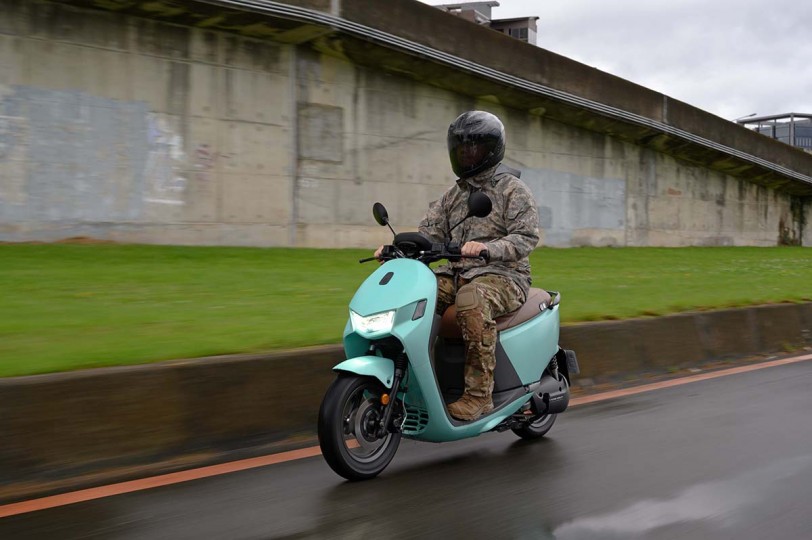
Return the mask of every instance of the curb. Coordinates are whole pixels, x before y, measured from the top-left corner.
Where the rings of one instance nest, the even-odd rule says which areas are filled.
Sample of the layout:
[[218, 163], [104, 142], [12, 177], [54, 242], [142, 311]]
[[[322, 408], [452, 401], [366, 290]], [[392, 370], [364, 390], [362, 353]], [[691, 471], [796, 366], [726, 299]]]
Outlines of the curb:
[[[0, 479], [0, 502], [9, 502], [65, 490], [172, 471], [314, 444], [316, 419], [324, 391], [334, 378], [331, 367], [344, 359], [342, 346], [337, 345], [258, 354], [227, 356], [33, 376], [0, 379]], [[581, 387], [618, 377], [629, 379], [713, 361], [792, 350], [812, 344], [812, 302], [681, 314], [664, 317], [569, 325], [561, 328], [560, 346], [576, 350], [582, 370], [576, 381]]]

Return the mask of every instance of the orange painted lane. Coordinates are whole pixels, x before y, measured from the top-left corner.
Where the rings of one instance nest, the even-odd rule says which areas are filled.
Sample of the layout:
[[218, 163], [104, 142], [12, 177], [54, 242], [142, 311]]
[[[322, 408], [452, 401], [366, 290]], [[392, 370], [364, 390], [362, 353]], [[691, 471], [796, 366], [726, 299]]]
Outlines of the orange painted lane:
[[169, 485], [271, 465], [320, 455], [320, 449], [316, 447], [290, 451], [183, 471], [141, 479], [92, 488], [0, 506], [0, 518], [102, 498]]
[[[242, 460], [141, 479], [92, 488], [0, 506], [0, 518], [6, 517], [118, 495], [200, 479], [317, 456], [321, 454], [319, 447], [312, 447], [302, 449]], [[812, 354], [800, 356], [684, 377], [630, 388], [571, 399], [570, 406], [578, 406], [712, 379], [774, 367], [812, 360]]]

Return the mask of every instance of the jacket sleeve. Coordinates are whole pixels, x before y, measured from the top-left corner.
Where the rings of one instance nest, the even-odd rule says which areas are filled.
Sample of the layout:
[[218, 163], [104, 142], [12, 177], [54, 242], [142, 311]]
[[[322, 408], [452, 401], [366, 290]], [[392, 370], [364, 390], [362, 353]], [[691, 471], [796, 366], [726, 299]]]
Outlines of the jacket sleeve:
[[525, 258], [537, 247], [539, 239], [539, 222], [537, 205], [530, 191], [523, 183], [519, 182], [514, 189], [509, 190], [505, 207], [505, 223], [507, 235], [502, 238], [486, 243], [491, 260], [498, 261], [515, 262]]
[[431, 203], [427, 212], [418, 227], [418, 231], [432, 239], [432, 241], [439, 243], [447, 241], [448, 235], [448, 216], [444, 209], [444, 204], [446, 197], [445, 193], [441, 198]]

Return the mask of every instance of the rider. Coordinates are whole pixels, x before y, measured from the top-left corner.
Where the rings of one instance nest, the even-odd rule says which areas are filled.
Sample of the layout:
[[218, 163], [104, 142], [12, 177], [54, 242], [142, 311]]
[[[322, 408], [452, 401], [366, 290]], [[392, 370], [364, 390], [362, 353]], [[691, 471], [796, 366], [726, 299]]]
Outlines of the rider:
[[[486, 249], [490, 259], [466, 258], [436, 268], [438, 287], [437, 313], [442, 314], [452, 303], [456, 304], [457, 318], [466, 347], [465, 390], [462, 398], [448, 405], [448, 412], [459, 420], [474, 420], [493, 409], [492, 394], [494, 384], [495, 354], [497, 334], [494, 318], [519, 309], [526, 299], [531, 281], [528, 255], [537, 245], [539, 239], [537, 206], [528, 187], [512, 173], [497, 171], [505, 152], [505, 134], [503, 124], [495, 115], [480, 110], [462, 113], [449, 127], [447, 141], [452, 170], [459, 177], [440, 199], [431, 203], [426, 215], [419, 225], [419, 231], [436, 242], [458, 241], [463, 255], [478, 255]], [[452, 227], [464, 219], [468, 211], [467, 204], [469, 193], [480, 190], [491, 199], [494, 208], [486, 218], [471, 218], [450, 232]], [[379, 258], [383, 249], [382, 245], [374, 254]]]

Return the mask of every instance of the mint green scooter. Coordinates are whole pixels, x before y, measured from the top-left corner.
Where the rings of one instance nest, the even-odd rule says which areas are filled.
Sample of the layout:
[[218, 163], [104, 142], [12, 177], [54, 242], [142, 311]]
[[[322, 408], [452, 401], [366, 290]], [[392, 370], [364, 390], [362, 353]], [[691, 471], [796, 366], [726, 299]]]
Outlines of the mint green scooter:
[[[347, 359], [333, 368], [339, 375], [327, 391], [319, 411], [318, 434], [323, 457], [335, 472], [351, 481], [375, 477], [391, 462], [402, 437], [431, 442], [454, 441], [492, 431], [510, 430], [526, 440], [544, 436], [568, 405], [570, 376], [579, 373], [575, 353], [558, 347], [560, 293], [531, 289], [526, 302], [519, 310], [496, 319], [499, 335], [493, 397], [494, 410], [472, 422], [456, 420], [447, 413], [446, 404], [457, 400], [464, 391], [465, 350], [452, 305], [442, 317], [435, 315], [438, 283], [428, 264], [437, 260], [463, 257], [455, 243], [437, 244], [417, 232], [395, 234], [393, 245], [385, 246], [381, 259], [386, 260], [363, 282], [349, 304], [350, 316], [342, 337]], [[488, 216], [492, 201], [477, 191], [470, 197], [468, 218]], [[372, 212], [379, 225], [390, 225], [384, 206], [376, 202]], [[479, 255], [487, 259], [487, 251]]]

